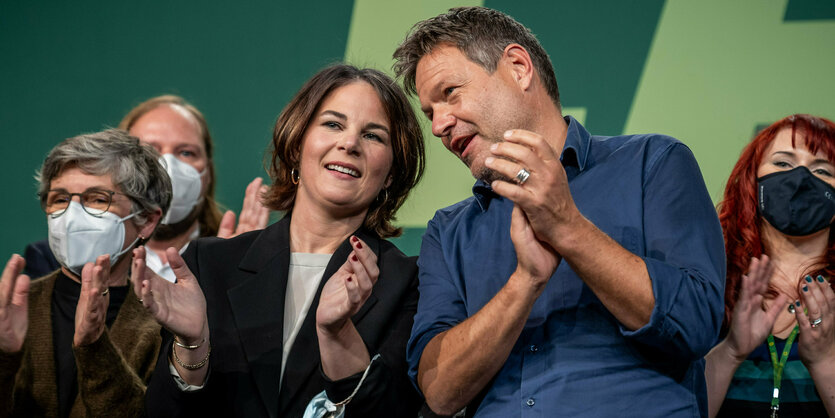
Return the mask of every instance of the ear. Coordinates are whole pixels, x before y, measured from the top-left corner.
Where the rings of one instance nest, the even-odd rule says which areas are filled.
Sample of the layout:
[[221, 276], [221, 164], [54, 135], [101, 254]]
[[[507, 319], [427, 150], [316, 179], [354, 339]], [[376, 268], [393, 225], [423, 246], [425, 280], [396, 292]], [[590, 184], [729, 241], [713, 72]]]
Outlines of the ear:
[[520, 45], [515, 43], [510, 43], [504, 50], [499, 62], [500, 65], [504, 65], [520, 88], [527, 91], [531, 87], [534, 76], [534, 68], [531, 57], [526, 49]]
[[159, 208], [145, 215], [146, 221], [145, 225], [138, 226], [138, 232], [139, 236], [145, 239], [150, 238], [162, 217], [162, 212]]
[[386, 179], [383, 189], [387, 189], [392, 183], [393, 182], [393, 178], [391, 174], [389, 174]]

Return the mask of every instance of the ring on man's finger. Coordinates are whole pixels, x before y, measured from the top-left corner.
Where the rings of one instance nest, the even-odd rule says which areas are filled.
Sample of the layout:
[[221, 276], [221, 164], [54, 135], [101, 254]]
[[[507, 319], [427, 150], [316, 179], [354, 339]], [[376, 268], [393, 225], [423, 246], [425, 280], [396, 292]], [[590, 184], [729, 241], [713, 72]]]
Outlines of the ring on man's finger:
[[810, 322], [810, 326], [813, 328], [815, 328], [819, 326], [822, 322], [822, 318], [818, 317], [820, 318], [815, 319]]
[[106, 288], [101, 294], [102, 297], [106, 296], [109, 292], [109, 288]]
[[515, 177], [519, 185], [523, 185], [529, 178], [530, 176], [530, 172], [523, 168], [518, 171]]

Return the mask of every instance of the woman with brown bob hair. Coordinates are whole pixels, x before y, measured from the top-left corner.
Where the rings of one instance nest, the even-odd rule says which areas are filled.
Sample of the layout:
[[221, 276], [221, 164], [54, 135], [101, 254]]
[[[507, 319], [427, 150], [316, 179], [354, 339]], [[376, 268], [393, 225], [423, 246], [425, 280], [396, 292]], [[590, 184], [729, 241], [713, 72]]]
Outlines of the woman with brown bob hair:
[[831, 227], [835, 214], [835, 122], [802, 113], [783, 118], [761, 131], [743, 151], [729, 178], [723, 201], [719, 204], [719, 215], [725, 238], [727, 261], [724, 338], [706, 357], [706, 375], [710, 416], [776, 416], [835, 416], [835, 297], [830, 280], [835, 272], [835, 230]]
[[168, 330], [147, 397], [150, 416], [207, 415], [272, 416], [302, 416], [309, 403], [343, 409], [346, 417], [415, 416], [421, 399], [407, 377], [405, 350], [417, 304], [417, 269], [414, 258], [407, 257], [385, 239], [401, 232], [391, 224], [395, 213], [422, 175], [425, 162], [421, 131], [406, 96], [391, 78], [375, 70], [336, 65], [321, 70], [304, 85], [279, 116], [274, 131], [270, 172], [274, 184], [264, 199], [270, 208], [287, 212], [282, 220], [261, 231], [250, 232], [228, 240], [197, 239], [181, 257], [172, 249], [166, 251], [178, 281], [167, 283], [144, 266], [145, 250], [136, 249], [132, 277], [134, 288], [148, 310]]

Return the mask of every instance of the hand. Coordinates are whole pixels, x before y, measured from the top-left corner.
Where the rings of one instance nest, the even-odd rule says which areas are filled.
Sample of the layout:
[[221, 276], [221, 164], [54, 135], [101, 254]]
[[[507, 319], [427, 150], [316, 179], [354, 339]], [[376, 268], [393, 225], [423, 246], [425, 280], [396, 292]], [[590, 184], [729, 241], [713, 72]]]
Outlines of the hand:
[[[835, 363], [835, 295], [829, 283], [821, 275], [814, 279], [807, 275], [800, 285], [801, 306], [794, 309], [799, 328], [798, 343], [798, 354], [802, 362], [811, 371], [815, 366], [829, 367]], [[812, 327], [809, 322], [819, 318], [822, 320], [818, 326]], [[804, 308], [808, 309], [808, 314], [804, 312]]]
[[196, 345], [208, 338], [208, 324], [205, 298], [197, 281], [176, 249], [170, 247], [166, 251], [166, 256], [176, 277], [176, 283], [172, 283], [159, 276], [146, 266], [145, 261], [146, 249], [141, 246], [133, 250], [134, 258], [132, 265], [131, 280], [136, 294], [158, 323], [176, 335], [182, 343], [189, 345]]
[[321, 331], [332, 334], [337, 334], [346, 324], [352, 315], [356, 314], [371, 294], [372, 289], [379, 276], [379, 269], [377, 265], [377, 257], [364, 242], [355, 236], [351, 236], [350, 241], [354, 249], [339, 270], [330, 277], [324, 286], [321, 295], [316, 314], [317, 327]]
[[95, 264], [91, 262], [85, 264], [82, 270], [81, 279], [81, 290], [75, 316], [75, 331], [73, 341], [73, 345], [77, 347], [92, 344], [100, 338], [106, 327], [106, 317], [109, 304], [109, 295], [108, 286], [110, 274], [110, 255], [102, 255], [96, 258]]
[[773, 273], [774, 268], [766, 254], [759, 259], [753, 257], [749, 265], [748, 274], [742, 276], [739, 295], [732, 314], [732, 318], [728, 335], [725, 340], [732, 356], [738, 361], [743, 361], [755, 348], [761, 344], [771, 332], [778, 313], [787, 306], [788, 299], [784, 294], [780, 294], [767, 310], [763, 307], [764, 297], [768, 289], [768, 283]]
[[217, 236], [221, 238], [231, 238], [240, 234], [251, 231], [265, 228], [269, 219], [269, 209], [264, 206], [261, 201], [261, 197], [268, 189], [267, 185], [262, 185], [262, 178], [256, 177], [247, 187], [239, 220], [237, 226], [235, 224], [235, 213], [230, 210], [225, 212], [221, 220], [218, 230]]
[[517, 256], [517, 269], [515, 274], [520, 274], [530, 279], [535, 289], [539, 292], [543, 289], [561, 261], [560, 255], [547, 244], [539, 240], [533, 230], [525, 214], [518, 205], [514, 205], [512, 213], [510, 234]]
[[[496, 157], [486, 158], [485, 165], [509, 180], [496, 180], [490, 185], [496, 193], [513, 201], [523, 210], [530, 225], [541, 240], [547, 242], [554, 248], [559, 248], [557, 244], [566, 226], [577, 226], [577, 220], [582, 217], [575, 205], [571, 195], [566, 174], [558, 155], [541, 135], [525, 130], [517, 129], [506, 132], [504, 137], [505, 141], [491, 146], [491, 151]], [[522, 169], [526, 169], [531, 175], [523, 185], [515, 182], [516, 175]]]
[[30, 280], [29, 276], [21, 274], [25, 264], [25, 260], [17, 254], [13, 254], [7, 263], [0, 279], [0, 351], [7, 353], [16, 353], [21, 350], [28, 328], [28, 296]]

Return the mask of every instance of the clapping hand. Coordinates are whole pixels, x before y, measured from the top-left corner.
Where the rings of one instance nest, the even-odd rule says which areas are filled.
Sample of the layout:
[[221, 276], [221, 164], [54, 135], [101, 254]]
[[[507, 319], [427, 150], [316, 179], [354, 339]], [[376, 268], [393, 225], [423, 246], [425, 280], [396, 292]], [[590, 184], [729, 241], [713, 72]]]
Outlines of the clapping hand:
[[218, 230], [217, 236], [221, 238], [231, 238], [246, 232], [265, 228], [269, 219], [269, 209], [264, 206], [261, 202], [261, 196], [267, 191], [268, 187], [262, 184], [262, 179], [258, 176], [247, 186], [241, 212], [236, 226], [236, 217], [233, 211], [226, 211], [221, 220]]
[[369, 297], [379, 275], [376, 256], [363, 241], [353, 235], [350, 239], [353, 250], [338, 271], [331, 276], [323, 287], [316, 315], [317, 327], [322, 331], [333, 334], [338, 333]]
[[[835, 295], [828, 281], [821, 276], [814, 278], [807, 275], [800, 285], [799, 290], [801, 306], [794, 309], [799, 328], [798, 343], [798, 353], [802, 362], [810, 371], [819, 365], [827, 367], [835, 361]], [[808, 312], [804, 312], [804, 307]]]
[[774, 269], [767, 255], [763, 255], [760, 259], [752, 258], [749, 267], [748, 273], [742, 276], [739, 296], [736, 302], [728, 335], [726, 341], [733, 356], [738, 360], [744, 360], [757, 346], [761, 344], [771, 332], [777, 316], [781, 309], [787, 307], [788, 299], [785, 295], [780, 294], [767, 309], [763, 306], [764, 297], [768, 289], [768, 283], [773, 273]]
[[75, 329], [73, 341], [74, 346], [81, 346], [88, 345], [98, 340], [104, 332], [106, 325], [106, 317], [109, 304], [109, 290], [108, 286], [110, 275], [110, 255], [102, 255], [96, 258], [95, 264], [91, 262], [85, 264], [82, 269], [81, 280], [81, 289], [75, 317]]
[[204, 339], [208, 339], [208, 324], [205, 298], [195, 276], [191, 272], [178, 252], [173, 248], [167, 248], [166, 256], [176, 277], [176, 282], [172, 283], [156, 274], [146, 266], [145, 260], [146, 250], [143, 246], [133, 250], [134, 256], [131, 278], [136, 295], [151, 314], [160, 324], [178, 337], [184, 344], [200, 344]]
[[28, 328], [28, 310], [29, 276], [21, 273], [25, 264], [24, 258], [14, 253], [10, 258], [3, 271], [0, 281], [0, 351], [8, 353], [15, 353], [21, 350]]

